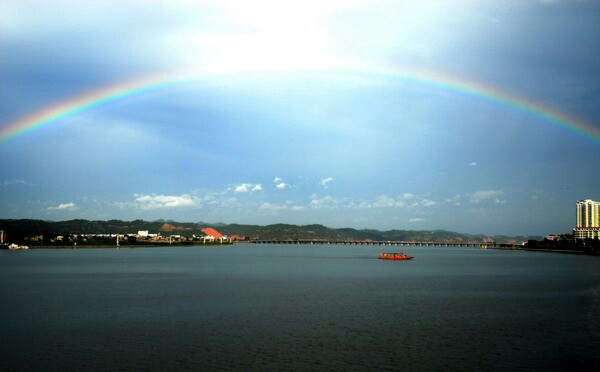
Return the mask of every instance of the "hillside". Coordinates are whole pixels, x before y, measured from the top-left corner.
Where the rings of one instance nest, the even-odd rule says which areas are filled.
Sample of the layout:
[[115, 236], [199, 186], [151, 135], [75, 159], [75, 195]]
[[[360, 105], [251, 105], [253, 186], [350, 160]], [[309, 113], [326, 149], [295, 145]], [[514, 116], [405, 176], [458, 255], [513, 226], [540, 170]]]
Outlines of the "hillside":
[[28, 219], [5, 219], [0, 221], [0, 229], [5, 231], [8, 241], [20, 242], [27, 236], [38, 235], [77, 234], [135, 234], [139, 231], [147, 230], [151, 233], [158, 233], [165, 236], [175, 234], [186, 236], [197, 235], [202, 235], [202, 228], [211, 227], [226, 235], [234, 235], [245, 236], [249, 239], [319, 239], [342, 240], [389, 240], [398, 241], [464, 243], [477, 243], [490, 238], [494, 241], [500, 243], [518, 243], [531, 239], [539, 239], [539, 237], [505, 236], [492, 236], [465, 234], [441, 230], [428, 231], [402, 230], [378, 231], [379, 230], [344, 228], [336, 229], [317, 224], [305, 225], [276, 224], [263, 226], [257, 225], [225, 224], [210, 224], [202, 222], [148, 221], [141, 220], [127, 221], [116, 220], [100, 221], [91, 221], [81, 219], [57, 222]]

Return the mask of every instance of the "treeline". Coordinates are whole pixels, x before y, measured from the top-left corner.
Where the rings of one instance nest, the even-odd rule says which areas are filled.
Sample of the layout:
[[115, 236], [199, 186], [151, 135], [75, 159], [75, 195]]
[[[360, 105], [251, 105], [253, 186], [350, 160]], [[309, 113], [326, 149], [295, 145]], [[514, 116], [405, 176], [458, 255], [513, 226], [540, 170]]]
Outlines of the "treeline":
[[582, 252], [590, 254], [600, 254], [600, 239], [595, 239], [587, 238], [585, 239], [580, 239], [576, 240], [570, 239], [565, 239], [551, 240], [547, 239], [539, 240], [529, 240], [525, 246], [531, 249], [541, 249], [556, 250], [571, 251]]
[[455, 243], [479, 243], [485, 240], [499, 243], [516, 244], [532, 239], [540, 239], [539, 237], [505, 236], [492, 236], [465, 234], [441, 230], [396, 230], [382, 231], [370, 229], [330, 228], [319, 224], [307, 225], [275, 224], [263, 226], [257, 225], [227, 224], [210, 224], [202, 222], [148, 221], [141, 220], [127, 221], [116, 220], [98, 221], [80, 219], [65, 221], [47, 221], [28, 219], [5, 219], [0, 221], [0, 229], [5, 231], [9, 241], [19, 243], [24, 242], [26, 237], [43, 234], [44, 238], [58, 235], [77, 234], [135, 234], [139, 231], [147, 231], [165, 236], [176, 234], [187, 237], [200, 234], [203, 228], [212, 227], [224, 234], [231, 236], [235, 235], [244, 236], [248, 239], [308, 239], [398, 241]]
[[289, 240], [300, 239], [356, 240], [393, 241], [433, 242], [448, 243], [481, 243], [485, 238], [499, 243], [514, 244], [519, 244], [531, 238], [538, 238], [540, 237], [504, 236], [494, 236], [490, 237], [484, 235], [466, 234], [442, 230], [396, 230], [382, 231], [370, 229], [332, 228], [317, 224], [306, 225], [275, 224], [266, 226], [252, 225], [243, 225], [231, 224], [216, 228], [221, 232], [230, 235], [234, 234], [258, 238], [266, 240], [273, 239]]
[[178, 226], [173, 226], [171, 222], [161, 220], [153, 221], [136, 220], [132, 221], [110, 220], [104, 221], [79, 219], [64, 221], [48, 221], [29, 219], [4, 219], [0, 221], [0, 229], [5, 231], [9, 239], [18, 239], [32, 235], [99, 234], [134, 234], [140, 231], [147, 231], [156, 233], [165, 232], [189, 236], [200, 233], [202, 228], [207, 227], [207, 225], [200, 223], [176, 223]]

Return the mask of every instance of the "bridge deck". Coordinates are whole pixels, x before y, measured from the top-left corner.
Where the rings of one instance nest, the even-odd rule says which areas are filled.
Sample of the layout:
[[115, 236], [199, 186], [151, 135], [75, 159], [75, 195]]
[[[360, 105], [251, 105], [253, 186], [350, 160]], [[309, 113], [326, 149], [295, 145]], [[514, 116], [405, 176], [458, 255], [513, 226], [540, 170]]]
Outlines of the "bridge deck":
[[389, 246], [453, 246], [472, 247], [489, 248], [498, 247], [502, 245], [495, 243], [457, 243], [435, 242], [396, 241], [382, 241], [360, 240], [338, 240], [316, 239], [265, 239], [263, 240], [252, 240], [251, 243], [256, 244], [323, 244], [346, 245], [366, 245]]

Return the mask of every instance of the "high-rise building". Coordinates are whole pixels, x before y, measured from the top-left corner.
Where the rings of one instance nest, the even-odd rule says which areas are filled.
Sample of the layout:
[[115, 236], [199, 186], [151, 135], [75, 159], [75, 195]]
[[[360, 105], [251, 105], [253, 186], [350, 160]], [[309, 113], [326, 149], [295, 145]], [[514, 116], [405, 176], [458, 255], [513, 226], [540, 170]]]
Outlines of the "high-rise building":
[[576, 226], [573, 230], [574, 236], [575, 239], [594, 238], [600, 238], [600, 202], [599, 202], [588, 199], [586, 200], [579, 200], [576, 205]]

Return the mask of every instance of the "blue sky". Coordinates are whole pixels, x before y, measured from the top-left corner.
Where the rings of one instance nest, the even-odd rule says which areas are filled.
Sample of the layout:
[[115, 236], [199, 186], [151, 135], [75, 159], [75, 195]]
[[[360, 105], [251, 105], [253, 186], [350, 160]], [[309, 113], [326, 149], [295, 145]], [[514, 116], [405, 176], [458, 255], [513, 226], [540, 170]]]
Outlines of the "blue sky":
[[[600, 200], [600, 141], [536, 118], [510, 107], [423, 82], [372, 76], [369, 71], [392, 71], [410, 76], [412, 70], [499, 90], [600, 128], [600, 2], [548, 0], [422, 1], [175, 1], [125, 0], [120, 2], [0, 0], [0, 128], [31, 114], [73, 98], [133, 79], [190, 70], [202, 72], [203, 78], [185, 80], [75, 115], [21, 136], [0, 142], [0, 218], [73, 219], [159, 219], [254, 224], [289, 223], [361, 228], [426, 230], [443, 229], [468, 233], [540, 235], [571, 232], [576, 200], [588, 198]], [[358, 66], [359, 74], [346, 71], [346, 66]]]

